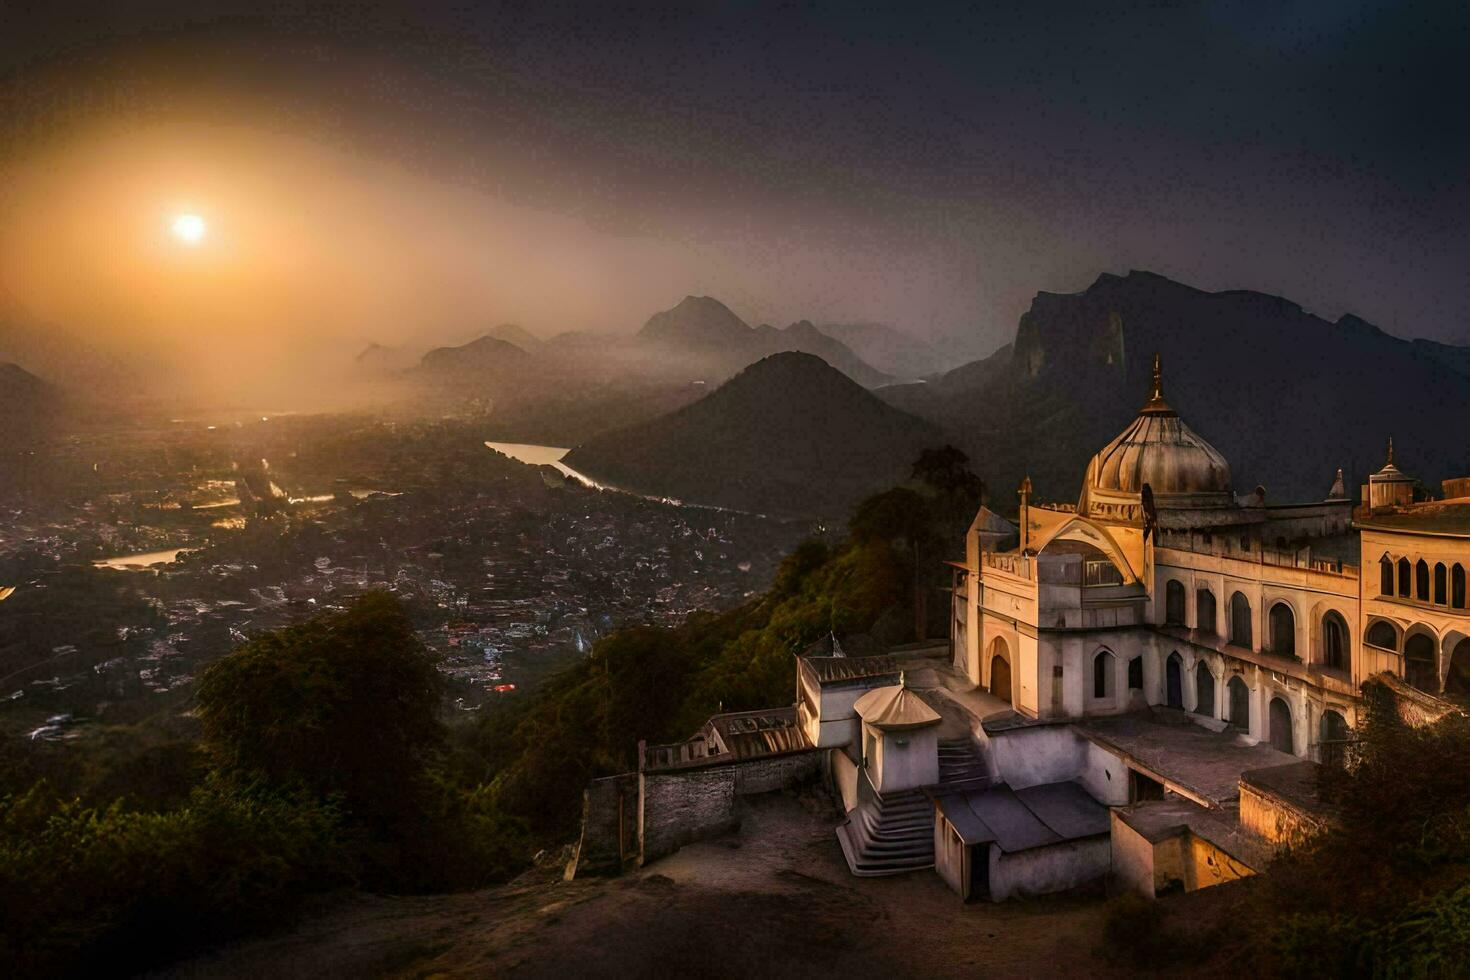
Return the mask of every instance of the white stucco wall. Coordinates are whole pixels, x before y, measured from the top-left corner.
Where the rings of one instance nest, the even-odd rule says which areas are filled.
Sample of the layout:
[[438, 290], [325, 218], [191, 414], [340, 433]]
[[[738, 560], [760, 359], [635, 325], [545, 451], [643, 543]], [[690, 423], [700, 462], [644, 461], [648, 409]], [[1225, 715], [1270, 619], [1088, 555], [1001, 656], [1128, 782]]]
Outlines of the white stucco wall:
[[1003, 901], [1014, 897], [1037, 896], [1066, 890], [1106, 876], [1111, 867], [1111, 848], [1108, 836], [1099, 836], [1080, 840], [1070, 841], [1005, 855], [995, 844], [990, 847], [990, 888], [992, 900]]
[[927, 728], [888, 732], [879, 731], [865, 725], [864, 734], [876, 734], [877, 754], [869, 773], [876, 789], [882, 792], [892, 792], [934, 785], [939, 781], [938, 754], [938, 727], [932, 726]]

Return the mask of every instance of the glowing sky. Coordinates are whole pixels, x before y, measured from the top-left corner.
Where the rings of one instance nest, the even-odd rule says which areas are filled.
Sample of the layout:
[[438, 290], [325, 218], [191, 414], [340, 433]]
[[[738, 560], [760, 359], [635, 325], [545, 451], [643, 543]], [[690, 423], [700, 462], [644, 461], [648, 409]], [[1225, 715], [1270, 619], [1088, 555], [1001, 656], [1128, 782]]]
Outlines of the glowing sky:
[[[804, 11], [715, 2], [680, 13], [544, 4], [421, 4], [414, 19], [390, 3], [307, 10], [295, 3], [142, 2], [93, 10], [0, 9], [0, 349], [7, 329], [80, 339], [100, 352], [154, 350], [208, 376], [270, 375], [284, 364], [329, 363], [366, 342], [464, 341], [491, 324], [514, 319], [544, 335], [567, 329], [629, 330], [689, 292], [718, 295], [750, 321], [886, 320], [979, 355], [1008, 340], [1034, 292], [1083, 289], [1099, 272], [1147, 268], [1208, 288], [1253, 288], [1288, 296], [1329, 317], [1351, 310], [1397, 334], [1470, 343], [1470, 130], [1459, 124], [1468, 16], [1458, 5], [1368, 3], [986, 4], [980, 12], [818, 5]], [[184, 213], [203, 216], [208, 233], [190, 247], [170, 231]]]

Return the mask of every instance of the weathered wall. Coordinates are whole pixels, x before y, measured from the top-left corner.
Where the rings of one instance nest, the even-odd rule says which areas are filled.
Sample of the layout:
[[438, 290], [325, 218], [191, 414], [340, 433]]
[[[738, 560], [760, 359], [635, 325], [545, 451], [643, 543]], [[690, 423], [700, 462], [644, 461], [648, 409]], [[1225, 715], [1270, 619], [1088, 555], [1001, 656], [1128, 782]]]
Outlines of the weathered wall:
[[936, 806], [934, 824], [935, 870], [951, 889], [962, 898], [967, 898], [967, 883], [964, 864], [968, 847], [943, 817], [942, 813]]
[[1256, 873], [1207, 840], [1196, 835], [1188, 834], [1188, 852], [1185, 856], [1186, 862], [1186, 890], [1192, 891], [1249, 876]]
[[737, 762], [733, 766], [735, 773], [735, 791], [737, 795], [747, 795], [783, 789], [815, 779], [821, 770], [822, 753], [817, 751], [806, 751]]
[[1275, 844], [1300, 842], [1320, 828], [1318, 821], [1291, 804], [1259, 789], [1242, 780], [1240, 787], [1240, 806], [1239, 819], [1243, 828], [1256, 834]]
[[933, 785], [939, 780], [938, 761], [937, 726], [921, 729], [877, 733], [877, 763], [870, 775], [875, 776], [874, 785], [881, 792], [894, 792]]
[[1122, 887], [1148, 898], [1155, 897], [1155, 878], [1156, 874], [1154, 845], [1120, 818], [1116, 811], [1111, 814], [1111, 873], [1116, 883]]
[[834, 749], [829, 752], [833, 783], [837, 797], [841, 802], [844, 813], [849, 813], [858, 805], [858, 792], [859, 770], [857, 765], [842, 749]]
[[997, 846], [991, 845], [990, 891], [992, 900], [1001, 901], [1014, 897], [1036, 896], [1066, 890], [1106, 876], [1111, 866], [1111, 844], [1108, 836], [1101, 835], [1091, 838], [1069, 841], [1005, 855]]
[[584, 792], [582, 831], [572, 874], [578, 876], [587, 874], [614, 873], [621, 870], [625, 848], [631, 856], [636, 855], [638, 808], [638, 774], [626, 773], [591, 781]]
[[638, 830], [641, 864], [674, 852], [684, 844], [732, 829], [738, 822], [735, 814], [736, 776], [734, 766], [717, 766], [662, 773], [643, 773], [639, 775], [640, 795]]
[[1080, 776], [1088, 761], [1084, 747], [1089, 744], [1067, 725], [1045, 725], [991, 733], [989, 737], [989, 751], [1001, 778], [1014, 789], [1022, 789], [1030, 786], [1073, 779]]
[[722, 833], [739, 825], [736, 803], [739, 796], [784, 789], [819, 777], [823, 753], [814, 750], [727, 763], [658, 771], [646, 771], [639, 775], [638, 828], [642, 864], [668, 854], [687, 843]]

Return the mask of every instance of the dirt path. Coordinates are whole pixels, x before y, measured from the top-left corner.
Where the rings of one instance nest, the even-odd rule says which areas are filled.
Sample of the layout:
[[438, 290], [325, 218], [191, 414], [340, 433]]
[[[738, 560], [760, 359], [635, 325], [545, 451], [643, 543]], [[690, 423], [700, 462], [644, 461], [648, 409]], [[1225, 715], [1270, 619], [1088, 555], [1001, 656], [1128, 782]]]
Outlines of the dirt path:
[[1103, 977], [1135, 975], [1098, 957], [1106, 908], [1098, 897], [1067, 897], [999, 905], [961, 903], [932, 872], [875, 880], [850, 877], [833, 833], [834, 819], [813, 801], [777, 794], [753, 800], [740, 832], [723, 839], [695, 844], [637, 873], [613, 880], [563, 882], [548, 875], [529, 876], [503, 888], [467, 894], [413, 898], [361, 897], [307, 922], [289, 935], [237, 945], [182, 965], [168, 977], [508, 977], [568, 980], [585, 977], [881, 977]]

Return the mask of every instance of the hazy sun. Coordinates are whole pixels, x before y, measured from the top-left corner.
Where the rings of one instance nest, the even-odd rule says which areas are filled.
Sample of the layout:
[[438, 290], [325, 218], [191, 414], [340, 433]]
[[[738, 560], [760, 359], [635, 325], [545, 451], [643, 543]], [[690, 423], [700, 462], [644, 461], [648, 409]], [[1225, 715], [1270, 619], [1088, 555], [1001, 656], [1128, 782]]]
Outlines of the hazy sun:
[[172, 232], [179, 239], [189, 245], [197, 245], [203, 238], [206, 231], [206, 225], [204, 219], [198, 215], [186, 213], [177, 216], [172, 223]]

